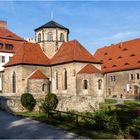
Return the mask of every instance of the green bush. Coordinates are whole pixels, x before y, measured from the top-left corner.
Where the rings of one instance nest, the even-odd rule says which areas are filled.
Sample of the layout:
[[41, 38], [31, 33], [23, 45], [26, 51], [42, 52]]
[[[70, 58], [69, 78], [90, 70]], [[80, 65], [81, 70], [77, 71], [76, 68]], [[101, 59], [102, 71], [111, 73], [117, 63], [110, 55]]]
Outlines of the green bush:
[[81, 123], [82, 123], [84, 127], [91, 128], [91, 129], [94, 128], [95, 121], [94, 118], [94, 114], [92, 113], [87, 112], [83, 115], [88, 117], [81, 117], [80, 122]]
[[52, 93], [48, 93], [45, 98], [45, 99], [42, 103], [42, 108], [44, 112], [48, 112], [48, 110], [52, 110], [56, 109], [56, 108], [58, 104], [58, 99], [56, 95]]
[[134, 138], [140, 139], [140, 117], [137, 118], [132, 120], [132, 122], [127, 128], [125, 132], [127, 136], [125, 137], [128, 137], [130, 135], [134, 136]]
[[94, 120], [95, 121], [94, 128], [98, 129], [96, 130], [110, 131], [116, 134], [118, 134], [122, 133], [121, 128], [117, 119], [116, 115], [114, 114], [110, 115], [108, 111], [104, 110], [100, 111], [99, 111], [95, 113]]
[[21, 102], [22, 106], [28, 110], [28, 111], [32, 111], [34, 108], [36, 104], [36, 101], [32, 95], [33, 94], [27, 93], [25, 93], [21, 95]]

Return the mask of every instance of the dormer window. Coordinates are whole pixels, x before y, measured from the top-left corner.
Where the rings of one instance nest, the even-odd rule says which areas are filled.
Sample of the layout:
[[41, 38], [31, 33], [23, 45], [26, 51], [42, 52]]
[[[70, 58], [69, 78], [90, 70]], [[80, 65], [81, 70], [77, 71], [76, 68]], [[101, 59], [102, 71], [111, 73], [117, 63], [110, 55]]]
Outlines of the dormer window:
[[64, 42], [64, 34], [62, 32], [60, 35], [60, 41], [63, 42]]
[[108, 55], [107, 51], [105, 54], [104, 52], [104, 55]]
[[49, 32], [48, 35], [47, 39], [49, 42], [53, 41], [53, 36], [52, 32]]
[[41, 42], [41, 33], [39, 33], [38, 36], [38, 42]]
[[129, 65], [129, 63], [125, 63], [124, 65]]
[[6, 36], [12, 38], [14, 37], [11, 35]]
[[0, 49], [4, 48], [3, 47], [3, 43], [0, 43]]
[[130, 57], [136, 56], [135, 55], [135, 54], [131, 54]]
[[6, 49], [9, 50], [13, 50], [13, 45], [11, 44], [5, 44]]
[[118, 59], [121, 59], [122, 57], [123, 56], [119, 56]]
[[111, 67], [116, 67], [118, 65], [114, 65]]
[[125, 48], [121, 51], [125, 51], [129, 49]]
[[112, 58], [107, 59], [110, 60], [112, 60]]
[[104, 66], [103, 69], [108, 67]]

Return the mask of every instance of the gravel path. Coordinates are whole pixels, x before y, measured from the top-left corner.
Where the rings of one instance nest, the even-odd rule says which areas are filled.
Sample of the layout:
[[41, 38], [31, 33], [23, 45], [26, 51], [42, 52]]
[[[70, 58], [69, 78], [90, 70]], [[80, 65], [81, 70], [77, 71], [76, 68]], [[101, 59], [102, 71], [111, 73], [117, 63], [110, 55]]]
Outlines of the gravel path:
[[0, 139], [84, 139], [86, 138], [77, 135], [73, 133], [67, 132], [64, 131], [60, 129], [50, 125], [48, 125], [44, 123], [39, 122], [28, 118], [24, 118], [17, 116], [12, 115], [4, 111], [1, 111], [0, 109]]

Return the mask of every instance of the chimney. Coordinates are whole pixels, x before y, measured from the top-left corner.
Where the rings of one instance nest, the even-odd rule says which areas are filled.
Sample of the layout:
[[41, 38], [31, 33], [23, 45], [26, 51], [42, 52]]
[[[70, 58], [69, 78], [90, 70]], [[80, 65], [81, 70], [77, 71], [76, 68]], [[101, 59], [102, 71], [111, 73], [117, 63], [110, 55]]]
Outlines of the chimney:
[[7, 22], [5, 21], [0, 20], [0, 28], [7, 28]]

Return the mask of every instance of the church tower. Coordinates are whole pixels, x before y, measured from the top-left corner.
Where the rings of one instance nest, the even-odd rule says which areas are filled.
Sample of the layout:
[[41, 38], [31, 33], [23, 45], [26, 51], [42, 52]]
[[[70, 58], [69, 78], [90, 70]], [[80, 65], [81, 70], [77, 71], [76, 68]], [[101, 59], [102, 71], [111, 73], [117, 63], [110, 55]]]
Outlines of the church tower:
[[37, 43], [39, 43], [42, 48], [42, 49], [46, 55], [50, 58], [52, 58], [59, 48], [60, 46], [63, 42], [67, 42], [68, 40], [69, 29], [65, 27], [54, 21], [49, 21], [49, 22], [34, 30], [35, 32], [35, 38]]

